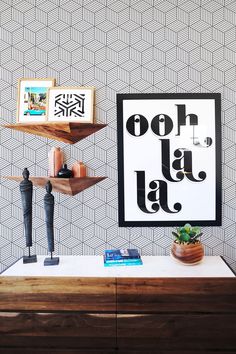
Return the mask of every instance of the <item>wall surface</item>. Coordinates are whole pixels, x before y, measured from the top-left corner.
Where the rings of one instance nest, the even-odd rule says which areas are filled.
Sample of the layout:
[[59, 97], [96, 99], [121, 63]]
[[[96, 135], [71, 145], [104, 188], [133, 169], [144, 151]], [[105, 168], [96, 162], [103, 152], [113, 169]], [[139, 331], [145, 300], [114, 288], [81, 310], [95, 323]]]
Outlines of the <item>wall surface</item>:
[[[229, 263], [236, 269], [236, 238], [235, 234], [236, 204], [235, 186], [236, 176], [236, 121], [235, 117], [236, 61], [236, 2], [231, 0], [163, 0], [115, 0], [0, 0], [1, 30], [1, 124], [14, 123], [16, 118], [17, 79], [24, 77], [54, 77], [59, 85], [72, 86], [84, 85], [96, 87], [96, 121], [108, 124], [107, 128], [71, 146], [51, 140], [6, 129], [1, 129], [1, 175], [21, 175], [23, 167], [27, 167], [32, 175], [47, 175], [47, 154], [52, 146], [60, 146], [64, 150], [69, 166], [76, 160], [82, 160], [88, 167], [89, 175], [105, 175], [109, 178], [74, 197], [55, 193], [56, 204], [55, 217], [55, 241], [57, 254], [102, 254], [105, 248], [136, 247], [145, 255], [168, 255], [172, 239], [171, 228], [158, 227], [144, 228], [118, 228], [118, 221], [116, 94], [134, 92], [218, 92], [222, 94], [223, 162], [223, 227], [204, 227], [203, 240], [207, 255], [224, 255]], [[25, 241], [23, 236], [22, 213], [18, 183], [2, 179], [0, 203], [1, 213], [0, 260], [2, 270], [22, 256], [25, 251]], [[47, 254], [47, 247], [43, 203], [44, 190], [34, 188], [33, 228], [34, 248], [37, 254]]]

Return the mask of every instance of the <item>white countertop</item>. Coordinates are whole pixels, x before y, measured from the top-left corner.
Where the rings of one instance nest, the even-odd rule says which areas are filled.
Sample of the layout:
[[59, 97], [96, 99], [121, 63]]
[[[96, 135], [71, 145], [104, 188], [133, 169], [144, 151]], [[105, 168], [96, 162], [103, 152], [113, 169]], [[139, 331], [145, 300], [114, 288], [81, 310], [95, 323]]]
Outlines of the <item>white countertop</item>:
[[60, 261], [58, 266], [44, 266], [43, 263], [46, 256], [37, 256], [37, 263], [23, 264], [22, 258], [2, 273], [0, 276], [61, 276], [84, 277], [169, 277], [234, 277], [234, 274], [222, 259], [220, 256], [206, 256], [200, 264], [191, 266], [183, 265], [177, 262], [169, 256], [142, 256], [143, 265], [139, 266], [122, 266], [104, 267], [103, 260], [103, 256], [60, 256]]

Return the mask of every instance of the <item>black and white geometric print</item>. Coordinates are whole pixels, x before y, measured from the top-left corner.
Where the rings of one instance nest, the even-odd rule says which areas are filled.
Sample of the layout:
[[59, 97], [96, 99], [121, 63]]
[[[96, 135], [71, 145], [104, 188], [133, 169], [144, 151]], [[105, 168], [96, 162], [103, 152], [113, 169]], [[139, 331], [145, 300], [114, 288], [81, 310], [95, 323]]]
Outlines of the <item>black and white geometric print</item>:
[[84, 109], [85, 94], [84, 94], [62, 93], [64, 94], [58, 94], [55, 96], [54, 109], [54, 116], [62, 118], [71, 117], [84, 117], [85, 110]]
[[[236, 93], [236, 56], [235, 52], [236, 34], [236, 0], [119, 0], [115, 1], [97, 0], [46, 0], [0, 0], [1, 30], [0, 48], [1, 84], [0, 90], [1, 124], [16, 123], [17, 79], [22, 78], [56, 78], [56, 85], [69, 87], [94, 86], [96, 90], [95, 115], [97, 123], [106, 123], [107, 127], [71, 146], [52, 140], [7, 129], [1, 129], [0, 161], [1, 175], [21, 175], [24, 167], [28, 168], [32, 176], [47, 176], [48, 152], [53, 145], [63, 148], [69, 168], [77, 160], [84, 161], [90, 176], [109, 176], [105, 180], [73, 197], [55, 192], [55, 253], [65, 255], [102, 254], [105, 248], [138, 248], [143, 255], [169, 255], [170, 247], [173, 240], [170, 227], [118, 227], [117, 144], [116, 93], [127, 93], [220, 92], [222, 96], [222, 137], [223, 221], [221, 227], [204, 227], [202, 240], [207, 255], [223, 255], [236, 270]], [[25, 251], [25, 239], [23, 234], [21, 201], [18, 182], [2, 179], [0, 193], [0, 271], [22, 256]], [[34, 188], [33, 211], [33, 250], [38, 254], [48, 254], [43, 205], [44, 189]]]

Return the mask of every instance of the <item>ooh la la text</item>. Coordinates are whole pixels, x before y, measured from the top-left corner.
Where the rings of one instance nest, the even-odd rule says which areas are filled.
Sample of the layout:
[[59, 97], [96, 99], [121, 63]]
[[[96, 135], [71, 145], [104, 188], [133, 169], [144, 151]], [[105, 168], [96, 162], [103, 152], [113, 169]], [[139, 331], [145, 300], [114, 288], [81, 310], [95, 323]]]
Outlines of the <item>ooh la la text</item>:
[[[174, 158], [171, 162], [170, 149], [170, 139], [166, 138], [172, 131], [174, 127], [173, 120], [166, 114], [157, 114], [151, 121], [151, 131], [160, 138], [161, 148], [161, 154], [162, 174], [167, 181], [179, 183], [185, 178], [195, 183], [203, 182], [207, 177], [206, 171], [200, 171], [197, 177], [193, 175], [193, 156], [191, 150], [181, 147], [178, 148], [173, 152]], [[168, 203], [168, 185], [166, 181], [161, 179], [152, 180], [149, 184], [150, 191], [146, 193], [145, 171], [133, 171], [136, 173], [137, 189], [137, 204], [141, 211], [145, 213], [156, 213], [160, 208], [167, 213], [179, 213], [183, 206], [178, 202], [173, 205], [173, 209], [169, 208]], [[186, 105], [182, 104], [176, 104], [177, 110], [177, 129], [176, 136], [181, 136], [181, 127], [188, 125], [187, 124], [187, 118], [189, 121], [189, 125], [193, 127], [193, 136], [191, 137], [193, 145], [207, 148], [212, 145], [212, 138], [207, 136], [204, 140], [204, 144], [200, 144], [198, 137], [194, 136], [194, 127], [198, 125], [198, 115], [191, 113], [186, 114]], [[126, 129], [131, 135], [138, 138], [146, 134], [149, 128], [149, 123], [145, 116], [138, 114], [134, 114], [129, 117], [126, 123]], [[148, 210], [146, 203], [146, 197], [151, 203], [151, 210]], [[177, 172], [174, 177], [171, 173], [171, 167]]]

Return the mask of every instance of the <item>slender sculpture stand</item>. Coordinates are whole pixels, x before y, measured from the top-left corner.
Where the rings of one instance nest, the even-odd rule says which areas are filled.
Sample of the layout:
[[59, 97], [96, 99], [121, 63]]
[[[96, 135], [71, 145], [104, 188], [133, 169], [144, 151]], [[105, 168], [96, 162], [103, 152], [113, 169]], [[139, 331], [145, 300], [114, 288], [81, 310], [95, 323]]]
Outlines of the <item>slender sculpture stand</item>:
[[47, 237], [48, 243], [48, 249], [51, 255], [51, 257], [49, 258], [45, 258], [44, 262], [44, 266], [54, 265], [58, 265], [59, 263], [59, 257], [53, 257], [52, 252], [53, 254], [54, 248], [54, 228], [53, 224], [54, 212], [54, 197], [51, 193], [52, 189], [52, 185], [50, 181], [48, 181], [46, 185], [46, 189], [47, 193], [45, 194], [44, 201], [44, 206], [46, 218]]
[[31, 255], [30, 250], [30, 246], [28, 246], [28, 256], [23, 256], [23, 263], [32, 263], [37, 262], [37, 256], [35, 255]]
[[23, 211], [24, 225], [24, 229], [26, 240], [26, 245], [28, 248], [28, 256], [23, 256], [23, 263], [30, 263], [37, 262], [37, 256], [35, 255], [31, 255], [30, 252], [30, 248], [32, 245], [32, 203], [33, 187], [32, 183], [29, 179], [29, 172], [27, 168], [25, 168], [22, 174], [24, 179], [20, 184], [20, 188], [21, 196]]
[[50, 252], [51, 256], [50, 258], [48, 257], [49, 258], [45, 258], [44, 262], [44, 266], [54, 265], [58, 265], [59, 263], [59, 257], [53, 257], [52, 252]]

